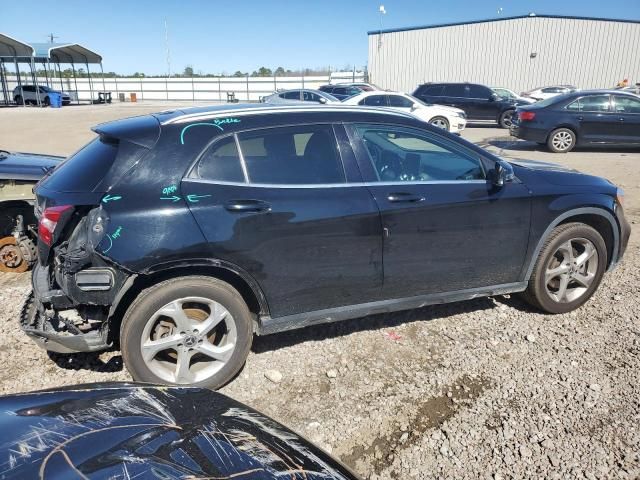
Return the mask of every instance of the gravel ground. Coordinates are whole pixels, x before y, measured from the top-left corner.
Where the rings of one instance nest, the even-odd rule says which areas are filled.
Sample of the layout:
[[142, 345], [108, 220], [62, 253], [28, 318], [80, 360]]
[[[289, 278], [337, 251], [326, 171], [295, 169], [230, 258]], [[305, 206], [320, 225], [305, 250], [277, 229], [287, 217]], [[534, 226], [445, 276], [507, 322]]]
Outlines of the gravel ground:
[[[599, 291], [586, 306], [570, 314], [554, 316], [539, 314], [515, 297], [502, 296], [361, 319], [257, 338], [244, 370], [223, 392], [266, 413], [323, 446], [367, 478], [640, 478], [640, 311], [637, 298], [640, 293], [640, 246], [634, 233], [623, 264], [606, 275]], [[29, 290], [29, 274], [0, 276], [0, 393], [4, 394], [93, 381], [130, 380], [117, 351], [96, 355], [48, 356], [21, 333], [17, 323], [21, 302]], [[627, 190], [626, 214], [634, 225], [640, 220], [640, 151], [579, 151], [564, 155], [553, 155], [525, 142], [515, 142], [497, 128], [468, 128], [464, 136], [508, 157], [534, 158], [561, 163], [609, 178]], [[0, 148], [6, 132], [16, 129], [27, 114], [0, 111]], [[67, 153], [80, 146], [66, 139], [50, 140], [50, 153]], [[69, 125], [82, 129], [90, 121], [73, 109]], [[11, 137], [10, 148], [35, 150]], [[120, 116], [133, 109], [114, 109], [101, 116]], [[44, 136], [48, 125], [44, 121], [39, 127]], [[33, 110], [30, 122], [41, 112]]]

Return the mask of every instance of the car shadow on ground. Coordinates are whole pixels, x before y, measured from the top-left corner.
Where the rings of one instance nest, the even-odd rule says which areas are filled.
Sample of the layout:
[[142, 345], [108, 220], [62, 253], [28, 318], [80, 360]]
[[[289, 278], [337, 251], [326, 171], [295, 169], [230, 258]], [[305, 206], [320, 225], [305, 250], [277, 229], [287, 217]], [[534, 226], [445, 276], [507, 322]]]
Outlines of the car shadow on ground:
[[[395, 327], [407, 323], [422, 321], [431, 321], [471, 312], [487, 311], [497, 307], [497, 303], [505, 303], [502, 297], [490, 298], [486, 297], [477, 299], [453, 303], [427, 306], [417, 309], [381, 314], [377, 314], [359, 318], [331, 323], [326, 323], [289, 331], [263, 336], [256, 336], [253, 342], [252, 351], [257, 354], [284, 348], [310, 341], [321, 341], [364, 331], [382, 330]], [[523, 308], [518, 302], [519, 308]]]
[[121, 371], [123, 367], [122, 355], [115, 355], [111, 357], [106, 361], [102, 360], [100, 357], [103, 352], [90, 352], [84, 353], [62, 354], [51, 352], [47, 352], [49, 357], [58, 367], [69, 370], [89, 370], [102, 373], [112, 373]]

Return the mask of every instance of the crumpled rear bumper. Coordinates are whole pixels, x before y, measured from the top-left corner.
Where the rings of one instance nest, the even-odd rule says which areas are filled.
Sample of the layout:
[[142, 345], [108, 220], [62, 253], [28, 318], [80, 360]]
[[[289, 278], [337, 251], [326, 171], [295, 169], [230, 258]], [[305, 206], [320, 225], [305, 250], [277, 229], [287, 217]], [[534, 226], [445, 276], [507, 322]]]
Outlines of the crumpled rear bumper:
[[27, 300], [24, 306], [20, 320], [22, 330], [41, 347], [49, 351], [61, 353], [91, 352], [107, 349], [112, 345], [107, 342], [108, 330], [105, 328], [84, 333], [74, 328], [52, 312], [73, 308], [73, 302], [61, 290], [49, 289], [49, 267], [36, 264], [32, 274], [33, 293]]

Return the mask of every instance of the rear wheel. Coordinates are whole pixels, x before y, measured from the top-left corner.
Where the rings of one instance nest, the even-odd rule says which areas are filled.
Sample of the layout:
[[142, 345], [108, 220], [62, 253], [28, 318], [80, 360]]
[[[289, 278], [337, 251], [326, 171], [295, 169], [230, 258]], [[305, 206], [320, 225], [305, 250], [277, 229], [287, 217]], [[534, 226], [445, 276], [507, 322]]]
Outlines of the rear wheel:
[[571, 311], [581, 306], [591, 297], [599, 285], [606, 269], [607, 261], [607, 252], [606, 245], [602, 237], [595, 229], [579, 222], [557, 226], [545, 242], [534, 267], [524, 298], [535, 307], [550, 313], [563, 313]]
[[219, 280], [207, 277], [195, 276], [170, 279], [143, 291], [128, 309], [123, 319], [120, 337], [122, 353], [125, 365], [135, 380], [153, 383], [195, 385], [210, 388], [219, 388], [234, 377], [246, 360], [252, 341], [252, 317], [243, 299], [233, 287]]
[[22, 100], [22, 96], [20, 95], [16, 95], [14, 98], [15, 103], [19, 105], [22, 105], [23, 101]]
[[444, 117], [441, 116], [437, 116], [431, 119], [430, 119], [429, 123], [432, 125], [447, 131], [449, 131], [449, 124], [448, 120]]
[[503, 112], [500, 117], [499, 122], [500, 127], [503, 128], [507, 129], [511, 127], [515, 110], [506, 110], [508, 111]]
[[551, 132], [547, 141], [547, 146], [552, 152], [559, 153], [566, 153], [570, 151], [575, 147], [576, 141], [576, 135], [572, 130], [565, 128], [560, 128]]
[[50, 106], [51, 102], [49, 96], [47, 96], [45, 97], [43, 102], [45, 106]]

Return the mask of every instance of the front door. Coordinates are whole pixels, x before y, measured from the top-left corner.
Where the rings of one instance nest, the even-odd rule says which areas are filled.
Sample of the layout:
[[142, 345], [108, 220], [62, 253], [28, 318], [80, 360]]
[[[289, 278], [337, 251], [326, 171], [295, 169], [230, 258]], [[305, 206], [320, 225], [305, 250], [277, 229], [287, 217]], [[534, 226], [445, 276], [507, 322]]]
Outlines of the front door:
[[530, 199], [527, 187], [516, 181], [498, 189], [486, 180], [485, 169], [477, 153], [456, 142], [434, 133], [416, 129], [397, 126], [357, 125], [350, 130], [357, 147], [358, 161], [381, 212], [384, 231], [384, 295], [391, 298], [464, 290], [518, 282], [528, 244], [530, 214]]
[[186, 199], [210, 246], [212, 257], [232, 263], [249, 273], [260, 285], [267, 299], [272, 317], [277, 317], [352, 304], [363, 303], [376, 299], [382, 284], [382, 231], [378, 209], [366, 186], [347, 178], [332, 125], [322, 124], [262, 129], [230, 135], [215, 142], [203, 153], [181, 185], [181, 195]]

